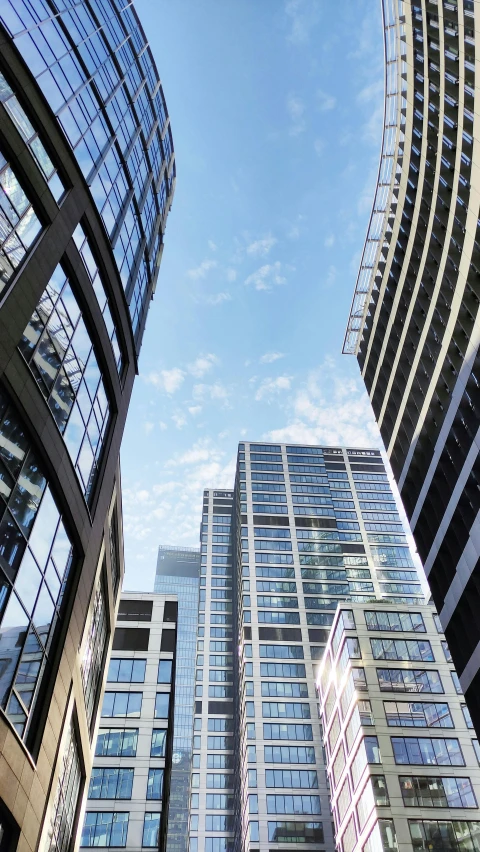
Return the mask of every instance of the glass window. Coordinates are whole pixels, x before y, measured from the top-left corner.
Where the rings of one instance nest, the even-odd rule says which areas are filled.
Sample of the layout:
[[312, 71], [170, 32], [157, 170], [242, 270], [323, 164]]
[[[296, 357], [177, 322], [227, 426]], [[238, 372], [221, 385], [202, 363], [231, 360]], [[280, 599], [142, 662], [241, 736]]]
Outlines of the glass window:
[[24, 191], [17, 175], [2, 152], [0, 152], [0, 196], [1, 200], [0, 273], [0, 294], [2, 293], [14, 273], [25, 257], [41, 230], [41, 224], [30, 200]]
[[159, 845], [160, 822], [161, 814], [157, 813], [145, 812], [142, 842], [142, 847], [152, 847], [158, 849]]
[[378, 819], [365, 844], [363, 852], [397, 852], [398, 846], [393, 819]]
[[0, 496], [0, 558], [4, 576], [0, 583], [0, 658], [10, 661], [0, 675], [0, 704], [19, 735], [25, 739], [34, 712], [43, 675], [51, 670], [49, 664], [50, 656], [56, 652], [56, 644], [53, 640], [55, 628], [60, 624], [64, 594], [75, 553], [39, 462], [19, 417], [4, 391], [0, 389]]
[[129, 812], [91, 812], [86, 812], [80, 845], [83, 847], [126, 847], [129, 817]]
[[107, 757], [130, 757], [136, 756], [138, 737], [138, 729], [130, 729], [100, 728], [97, 738], [95, 756]]
[[426, 632], [426, 630], [422, 615], [419, 613], [415, 613], [372, 611], [365, 611], [365, 619], [368, 630], [374, 630], [406, 632]]
[[465, 765], [461, 748], [458, 739], [452, 738], [404, 737], [392, 737], [391, 742], [396, 764], [448, 765]]
[[50, 408], [57, 426], [62, 434], [87, 502], [91, 497], [110, 418], [110, 403], [88, 325], [83, 315], [75, 295], [76, 283], [69, 279], [59, 264], [53, 274], [25, 330], [19, 347], [31, 370]]
[[160, 660], [159, 663], [158, 670], [157, 683], [171, 683], [172, 675], [172, 670], [173, 660]]
[[417, 692], [428, 693], [443, 693], [444, 691], [441, 679], [438, 671], [420, 669], [416, 670], [400, 669], [377, 669], [377, 676], [380, 689], [384, 691]]
[[448, 644], [446, 641], [443, 640], [441, 641], [442, 647], [446, 661], [450, 663], [453, 662]]
[[141, 713], [142, 699], [142, 693], [130, 692], [109, 692], [105, 692], [102, 710], [102, 717], [140, 717]]
[[94, 711], [103, 673], [103, 668], [109, 634], [107, 620], [107, 611], [104, 584], [104, 568], [97, 589], [95, 593], [90, 622], [87, 635], [81, 668], [81, 672], [87, 715], [89, 726], [92, 725]]
[[[265, 773], [266, 783], [266, 788], [295, 788], [318, 789], [318, 778], [316, 770], [284, 769], [267, 769]], [[265, 747], [265, 753], [267, 750], [272, 747]], [[289, 747], [279, 747], [288, 750]], [[296, 747], [290, 747], [292, 750]]]
[[167, 729], [155, 729], [152, 731], [151, 752], [150, 751], [151, 757], [165, 757], [166, 751], [166, 747]]
[[390, 804], [385, 777], [380, 775], [373, 775], [368, 780], [360, 795], [356, 809], [360, 830], [362, 831], [374, 807], [389, 806]]
[[478, 834], [480, 830], [480, 822], [463, 821], [457, 820], [453, 822], [448, 820], [436, 821], [438, 820], [408, 820], [413, 849], [419, 852], [425, 852], [434, 848], [440, 852], [448, 852], [466, 850], [473, 852], [478, 848]]
[[477, 803], [469, 778], [464, 778], [429, 776], [400, 776], [399, 781], [403, 800], [405, 807], [430, 807], [477, 808]]
[[311, 843], [316, 844], [324, 842], [323, 826], [321, 822], [281, 821], [269, 822], [268, 823], [268, 841], [278, 843]]
[[265, 746], [264, 754], [265, 756], [265, 763], [308, 764], [314, 764], [316, 761], [314, 748], [310, 746]]
[[132, 792], [134, 770], [130, 769], [106, 767], [104, 768], [94, 767], [92, 771], [88, 795], [88, 799], [130, 799]]
[[145, 678], [146, 660], [131, 659], [117, 659], [110, 659], [107, 682], [119, 682], [123, 683], [134, 682], [143, 683]]
[[169, 709], [170, 693], [157, 693], [156, 697], [155, 706], [155, 718], [167, 718], [169, 714]]
[[151, 799], [158, 800], [162, 799], [164, 770], [155, 768], [150, 768], [149, 771], [147, 783], [147, 800]]
[[467, 728], [472, 729], [474, 728], [470, 713], [466, 705], [462, 703], [461, 708], [462, 706], [462, 711]]
[[277, 795], [273, 794], [266, 797], [268, 814], [296, 814], [300, 815], [315, 814], [320, 814], [321, 812], [319, 796], [311, 795]]
[[71, 720], [62, 759], [57, 789], [53, 805], [50, 829], [51, 837], [50, 852], [67, 852], [70, 846], [76, 814], [82, 777], [78, 747], [73, 720]]
[[370, 639], [373, 657], [377, 660], [382, 659], [390, 660], [434, 662], [434, 657], [429, 640], [406, 640], [381, 638], [381, 639]]
[[388, 726], [415, 727], [436, 727], [453, 728], [454, 726], [450, 713], [448, 704], [444, 703], [408, 702], [384, 702], [385, 713]]

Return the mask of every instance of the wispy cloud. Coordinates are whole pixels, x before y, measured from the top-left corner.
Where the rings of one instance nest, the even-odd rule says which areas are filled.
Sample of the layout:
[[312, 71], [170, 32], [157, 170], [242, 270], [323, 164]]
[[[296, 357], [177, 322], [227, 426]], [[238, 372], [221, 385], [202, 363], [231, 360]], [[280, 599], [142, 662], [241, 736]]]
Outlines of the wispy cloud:
[[287, 376], [280, 376], [276, 378], [268, 378], [261, 382], [255, 394], [255, 399], [258, 401], [271, 399], [275, 396], [282, 392], [290, 390], [291, 384], [291, 377]]
[[196, 280], [205, 278], [207, 274], [211, 269], [216, 267], [218, 263], [214, 260], [208, 259], [201, 262], [199, 266], [191, 269], [187, 271], [187, 275], [192, 279]]
[[309, 373], [308, 377], [287, 402], [288, 420], [284, 427], [267, 432], [264, 436], [267, 440], [316, 444], [358, 446], [358, 447], [379, 446], [381, 441], [368, 398], [361, 381], [353, 378], [331, 358], [326, 358], [322, 365]]
[[194, 417], [198, 415], [202, 410], [202, 406], [198, 405], [194, 406], [187, 407], [190, 414]]
[[246, 249], [247, 254], [258, 256], [266, 256], [277, 242], [277, 239], [271, 235], [269, 235], [262, 239], [257, 240], [249, 244]]
[[320, 157], [324, 151], [326, 146], [325, 142], [322, 138], [318, 137], [314, 140], [313, 146], [316, 154]]
[[177, 429], [181, 429], [182, 428], [187, 424], [187, 420], [185, 416], [182, 414], [177, 413], [173, 414], [171, 418], [172, 420], [175, 424]]
[[169, 370], [162, 370], [158, 372], [152, 371], [145, 378], [146, 382], [153, 385], [171, 395], [177, 391], [183, 383], [185, 378], [185, 372], [179, 368], [173, 368]]
[[215, 366], [219, 363], [219, 359], [212, 353], [199, 356], [194, 362], [188, 365], [188, 369], [191, 375], [197, 378], [201, 378]]
[[229, 393], [226, 387], [219, 382], [216, 382], [211, 384], [201, 383], [194, 385], [192, 393], [194, 399], [201, 400], [206, 399], [217, 400], [227, 404], [229, 396]]
[[205, 303], [212, 305], [218, 305], [228, 301], [231, 301], [232, 297], [230, 293], [222, 291], [218, 293], [205, 296]]
[[227, 281], [231, 282], [235, 281], [237, 277], [237, 273], [235, 269], [229, 268], [226, 271], [226, 275]]
[[271, 290], [273, 286], [285, 284], [287, 279], [281, 274], [281, 263], [278, 261], [272, 264], [265, 264], [245, 279], [245, 283], [247, 286], [251, 285], [257, 290]]
[[294, 45], [298, 46], [303, 45], [309, 41], [311, 32], [320, 19], [320, 7], [317, 0], [288, 0], [285, 4], [285, 12], [288, 24], [288, 31], [287, 40]]
[[208, 240], [208, 246], [211, 251], [217, 251], [217, 246], [212, 240]]
[[337, 268], [332, 263], [328, 268], [327, 274], [323, 284], [324, 289], [330, 289], [334, 284], [337, 278]]
[[153, 431], [154, 427], [154, 423], [150, 421], [146, 421], [144, 424], [144, 430], [147, 435], [151, 433]]
[[288, 113], [292, 123], [289, 129], [289, 134], [292, 136], [298, 136], [306, 130], [306, 121], [304, 116], [305, 110], [305, 106], [302, 100], [292, 94], [290, 94], [287, 99], [286, 105]]
[[272, 363], [284, 357], [284, 353], [279, 352], [275, 351], [265, 353], [260, 359], [260, 363], [268, 364]]
[[335, 241], [335, 236], [332, 234], [328, 234], [324, 241], [324, 246], [328, 248], [330, 248], [334, 245]]
[[318, 102], [319, 108], [322, 112], [331, 110], [335, 108], [336, 104], [336, 98], [333, 96], [321, 90], [317, 90], [316, 96]]

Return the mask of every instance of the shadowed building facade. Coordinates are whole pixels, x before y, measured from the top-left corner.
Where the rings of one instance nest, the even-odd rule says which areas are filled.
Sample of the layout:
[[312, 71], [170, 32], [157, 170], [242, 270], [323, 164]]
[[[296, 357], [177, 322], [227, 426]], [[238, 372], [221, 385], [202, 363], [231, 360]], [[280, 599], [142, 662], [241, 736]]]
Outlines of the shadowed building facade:
[[377, 190], [343, 350], [357, 357], [448, 642], [476, 728], [480, 731], [480, 562], [479, 355], [480, 187], [478, 169], [480, 152], [476, 50], [479, 33], [479, 4], [466, 0], [459, 3], [385, 0], [386, 94], [385, 127]]
[[160, 80], [140, 23], [131, 5], [111, 0], [55, 4], [49, 0], [4, 0], [0, 7], [0, 760], [0, 806], [4, 840], [27, 850], [53, 848], [67, 852], [75, 836], [85, 784], [90, 772], [99, 701], [123, 571], [119, 450], [148, 309], [155, 287], [163, 246], [163, 235], [175, 185], [175, 165], [169, 121]]

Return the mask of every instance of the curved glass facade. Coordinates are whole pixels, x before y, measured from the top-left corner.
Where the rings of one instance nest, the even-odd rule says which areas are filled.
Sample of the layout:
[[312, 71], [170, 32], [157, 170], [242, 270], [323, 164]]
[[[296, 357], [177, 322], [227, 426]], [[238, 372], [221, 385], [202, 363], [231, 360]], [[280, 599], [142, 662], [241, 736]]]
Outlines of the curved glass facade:
[[48, 672], [53, 635], [61, 610], [63, 595], [73, 558], [73, 548], [40, 463], [18, 415], [5, 393], [0, 388], [0, 603], [1, 621], [0, 644], [0, 705], [20, 735], [25, 736], [43, 676]]
[[175, 168], [170, 126], [162, 89], [148, 45], [132, 5], [117, 3], [113, 0], [53, 3], [48, 0], [22, 0], [2, 4], [0, 17], [62, 127], [89, 188], [109, 238], [129, 307], [134, 336], [138, 345], [142, 323], [155, 282], [163, 240], [164, 226], [174, 188]]

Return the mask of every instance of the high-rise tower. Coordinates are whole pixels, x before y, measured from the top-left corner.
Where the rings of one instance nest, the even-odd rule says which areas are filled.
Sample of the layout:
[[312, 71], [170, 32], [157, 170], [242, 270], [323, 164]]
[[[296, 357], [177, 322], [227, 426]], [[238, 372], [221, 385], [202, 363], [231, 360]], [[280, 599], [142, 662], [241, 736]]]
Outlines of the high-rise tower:
[[0, 809], [5, 844], [19, 838], [23, 849], [68, 849], [77, 824], [82, 795], [92, 762], [91, 746], [123, 567], [118, 455], [148, 309], [156, 283], [166, 221], [174, 190], [175, 166], [170, 126], [162, 89], [150, 49], [131, 3], [87, 0], [4, 0], [0, 6], [0, 737], [1, 746]]
[[407, 610], [425, 601], [380, 453], [374, 449], [341, 448], [244, 443], [239, 445], [235, 491], [205, 490], [201, 536], [201, 578], [197, 656], [190, 837], [191, 852], [227, 852], [231, 849], [279, 850], [294, 842], [308, 849], [334, 849], [334, 840], [314, 681], [339, 601], [367, 601], [373, 598], [402, 604]]
[[479, 283], [480, 261], [478, 161], [480, 157], [476, 47], [479, 36], [480, 5], [472, 0], [441, 2], [385, 0], [386, 93], [385, 126], [377, 190], [343, 350], [357, 357], [433, 595], [476, 727], [480, 731], [480, 542], [479, 375]]

